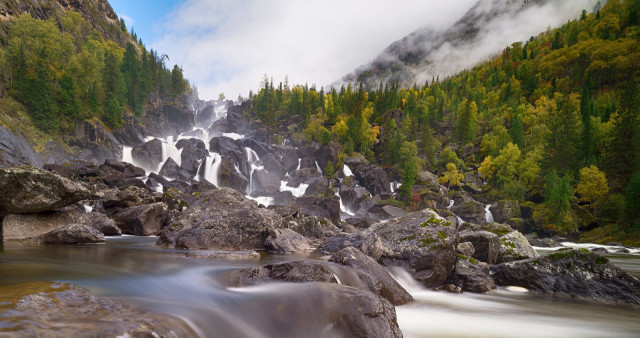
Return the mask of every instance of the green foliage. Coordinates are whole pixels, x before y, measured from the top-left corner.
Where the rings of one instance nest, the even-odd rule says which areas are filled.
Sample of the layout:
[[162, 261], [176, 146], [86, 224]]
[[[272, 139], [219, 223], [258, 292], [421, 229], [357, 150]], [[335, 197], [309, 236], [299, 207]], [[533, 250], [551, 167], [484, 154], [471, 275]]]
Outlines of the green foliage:
[[399, 189], [399, 193], [402, 200], [408, 201], [412, 197], [413, 191], [413, 186], [415, 183], [415, 179], [416, 173], [413, 162], [410, 161], [405, 164], [402, 177], [402, 184]]
[[551, 213], [551, 220], [558, 223], [567, 223], [567, 219], [570, 218], [570, 205], [569, 203], [570, 199], [573, 195], [573, 189], [571, 186], [569, 175], [564, 175], [564, 177], [559, 177], [554, 169], [547, 177], [546, 190], [546, 198], [545, 203], [547, 208]]
[[324, 169], [324, 175], [329, 179], [333, 179], [335, 176], [335, 169], [332, 161], [328, 161]]
[[627, 222], [632, 225], [636, 229], [640, 228], [640, 174], [634, 174], [625, 189], [625, 207]]

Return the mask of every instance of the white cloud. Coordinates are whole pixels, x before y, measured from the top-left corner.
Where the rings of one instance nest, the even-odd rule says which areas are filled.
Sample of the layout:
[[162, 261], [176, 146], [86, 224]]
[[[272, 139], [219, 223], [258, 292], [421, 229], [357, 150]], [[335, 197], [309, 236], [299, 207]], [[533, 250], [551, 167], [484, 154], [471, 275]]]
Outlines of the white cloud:
[[437, 29], [446, 29], [463, 15], [477, 0], [458, 0], [454, 1], [368, 0], [189, 0], [168, 16], [164, 29], [165, 36], [151, 45], [171, 57], [171, 63], [178, 63], [183, 67], [186, 76], [197, 85], [202, 98], [214, 98], [222, 91], [230, 98], [235, 98], [239, 94], [246, 96], [250, 89], [256, 90], [264, 73], [273, 76], [276, 82], [282, 81], [287, 74], [291, 83], [306, 83], [321, 86], [332, 83], [357, 67], [370, 61], [390, 43], [425, 25]]

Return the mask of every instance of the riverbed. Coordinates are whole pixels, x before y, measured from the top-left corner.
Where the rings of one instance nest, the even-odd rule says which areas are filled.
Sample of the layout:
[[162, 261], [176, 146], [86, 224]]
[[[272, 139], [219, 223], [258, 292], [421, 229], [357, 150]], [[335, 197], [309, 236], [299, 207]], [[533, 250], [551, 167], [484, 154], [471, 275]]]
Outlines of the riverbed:
[[[94, 246], [47, 246], [6, 243], [0, 247], [0, 286], [37, 281], [67, 282], [81, 286], [97, 296], [106, 297], [137, 305], [148, 311], [168, 314], [183, 319], [193, 330], [203, 337], [285, 337], [302, 335], [309, 337], [332, 336], [322, 319], [322, 312], [312, 300], [322, 291], [312, 285], [279, 283], [256, 287], [232, 288], [226, 286], [225, 277], [231, 272], [241, 268], [305, 257], [309, 255], [290, 256], [262, 255], [260, 261], [231, 261], [184, 257], [186, 252], [155, 246], [156, 237], [107, 237], [107, 244]], [[624, 306], [607, 306], [561, 300], [532, 294], [521, 288], [500, 288], [487, 294], [453, 294], [427, 290], [418, 285], [409, 275], [400, 270], [392, 270], [394, 276], [417, 300], [407, 305], [396, 307], [399, 325], [406, 337], [640, 337], [640, 309]], [[617, 254], [607, 256], [616, 264], [635, 276], [640, 277], [640, 256]], [[290, 308], [279, 308], [282, 299], [296, 300], [288, 302]]]

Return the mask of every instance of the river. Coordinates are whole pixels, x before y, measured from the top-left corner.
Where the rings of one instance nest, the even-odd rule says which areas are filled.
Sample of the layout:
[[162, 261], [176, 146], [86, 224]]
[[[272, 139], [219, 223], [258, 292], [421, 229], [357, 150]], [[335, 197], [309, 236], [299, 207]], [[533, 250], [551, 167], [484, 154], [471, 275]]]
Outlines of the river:
[[[5, 243], [0, 252], [0, 286], [36, 281], [68, 282], [81, 286], [97, 296], [108, 297], [137, 305], [149, 311], [169, 314], [181, 318], [203, 337], [223, 337], [328, 336], [322, 317], [322, 311], [314, 301], [322, 290], [311, 284], [271, 284], [264, 286], [241, 288], [225, 287], [225, 276], [236, 269], [308, 256], [289, 256], [263, 255], [260, 261], [228, 261], [209, 259], [186, 258], [182, 251], [154, 246], [156, 237], [108, 237], [106, 245], [92, 246], [46, 246]], [[640, 323], [637, 309], [621, 306], [609, 306], [580, 303], [532, 295], [519, 288], [501, 288], [487, 294], [452, 294], [427, 290], [421, 287], [403, 271], [393, 270], [394, 275], [417, 300], [413, 303], [397, 307], [398, 321], [406, 337], [640, 337]], [[610, 255], [612, 261], [638, 277], [640, 273], [640, 255]], [[277, 308], [283, 299], [288, 299], [290, 308]]]

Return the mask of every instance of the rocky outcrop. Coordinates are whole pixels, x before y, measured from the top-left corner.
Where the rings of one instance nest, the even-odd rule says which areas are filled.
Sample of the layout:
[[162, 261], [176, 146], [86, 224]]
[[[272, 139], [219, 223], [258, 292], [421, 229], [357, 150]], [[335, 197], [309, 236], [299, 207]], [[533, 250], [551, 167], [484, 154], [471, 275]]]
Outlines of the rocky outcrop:
[[622, 303], [640, 305], [640, 281], [621, 269], [615, 266], [602, 256], [592, 253], [585, 249], [577, 250], [568, 249], [555, 252], [542, 257], [499, 264], [491, 267], [491, 275], [497, 284], [503, 286], [520, 286], [535, 292], [552, 295], [556, 297], [565, 297], [609, 303]]
[[223, 156], [219, 169], [219, 181], [221, 187], [228, 187], [236, 190], [243, 193], [245, 192], [249, 184], [249, 180], [239, 169], [235, 156], [231, 155]]
[[377, 261], [381, 258], [384, 250], [382, 242], [376, 233], [369, 231], [364, 232], [360, 232], [345, 234], [347, 233], [340, 234], [336, 236], [328, 238], [317, 248], [322, 254], [335, 254], [344, 249], [350, 247], [354, 248]]
[[35, 151], [27, 141], [20, 133], [14, 134], [3, 126], [0, 125], [0, 168], [32, 165], [39, 168], [43, 168], [43, 162], [40, 156]]
[[486, 231], [472, 231], [467, 230], [460, 232], [460, 241], [473, 243], [474, 251], [473, 257], [479, 260], [490, 264], [494, 264], [498, 262], [498, 257], [500, 252], [501, 246], [499, 238], [496, 234]]
[[500, 200], [492, 205], [491, 209], [495, 222], [503, 223], [513, 218], [519, 218], [521, 214], [519, 204], [517, 200]]
[[222, 249], [227, 250], [250, 249], [263, 249], [265, 240], [270, 230], [282, 228], [285, 221], [278, 215], [271, 210], [257, 207], [255, 202], [246, 199], [241, 193], [229, 188], [222, 188], [201, 193], [192, 201], [184, 211], [170, 215], [167, 225], [159, 235], [158, 244], [174, 246], [181, 249]]
[[274, 229], [270, 231], [264, 243], [265, 248], [269, 251], [277, 253], [287, 253], [308, 252], [312, 250], [310, 241], [300, 234], [290, 229]]
[[18, 167], [14, 168], [0, 168], [0, 190], [5, 195], [0, 201], [0, 217], [9, 214], [33, 213], [53, 210], [61, 208], [90, 197], [91, 195], [90, 191], [81, 184], [47, 171], [33, 167]]
[[3, 297], [3, 309], [11, 313], [11, 335], [22, 337], [43, 337], [48, 336], [71, 337], [96, 336], [165, 337], [184, 337], [197, 335], [187, 325], [178, 319], [165, 315], [144, 312], [129, 305], [104, 298], [96, 298], [83, 289], [69, 284], [42, 282], [32, 282], [23, 284], [4, 286], [0, 287], [0, 295], [11, 295], [7, 298]]
[[91, 121], [76, 120], [74, 131], [74, 139], [70, 144], [81, 150], [79, 158], [96, 163], [102, 163], [107, 159], [122, 159], [122, 146], [118, 141], [100, 122], [96, 121], [90, 122]]
[[347, 247], [334, 254], [329, 261], [350, 267], [356, 274], [366, 285], [370, 291], [386, 299], [394, 305], [402, 305], [413, 301], [413, 297], [388, 274], [374, 259], [364, 254], [360, 251], [352, 247]]
[[180, 175], [180, 166], [172, 159], [174, 158], [169, 157], [162, 166], [158, 174], [163, 177], [169, 179], [173, 180], [178, 178]]
[[263, 267], [253, 267], [234, 271], [228, 278], [229, 283], [234, 286], [242, 286], [255, 285], [267, 282], [278, 281], [296, 283], [321, 282], [330, 283], [337, 283], [336, 275], [328, 269], [325, 263], [319, 261], [303, 260], [296, 260], [262, 266]]
[[388, 266], [399, 266], [404, 268], [412, 274], [414, 278], [428, 287], [436, 287], [441, 285], [450, 274], [454, 267], [457, 257], [456, 249], [458, 242], [458, 231], [452, 223], [436, 214], [433, 210], [425, 209], [424, 210], [407, 214], [403, 218], [390, 220], [391, 221], [374, 225], [367, 231], [374, 231], [381, 239], [384, 250], [380, 262]]
[[540, 257], [539, 255], [531, 246], [525, 237], [519, 231], [514, 231], [499, 238], [500, 244], [500, 249], [498, 257], [498, 263], [502, 263], [524, 259]]
[[103, 234], [94, 228], [83, 224], [70, 224], [42, 235], [42, 241], [46, 244], [93, 244], [104, 243], [105, 239]]
[[141, 123], [145, 126], [145, 131], [146, 135], [151, 135], [159, 137], [164, 137], [168, 135], [178, 135], [183, 132], [192, 130], [195, 124], [193, 112], [189, 106], [187, 96], [163, 97], [153, 92], [149, 97], [148, 101], [145, 107], [146, 112]]
[[154, 139], [139, 145], [135, 146], [132, 150], [132, 157], [134, 161], [147, 168], [152, 169], [158, 168], [158, 167], [162, 160], [162, 141], [158, 139]]
[[490, 275], [490, 266], [486, 263], [473, 260], [468, 260], [467, 257], [462, 257], [456, 262], [455, 269], [447, 281], [450, 284], [456, 285], [464, 291], [479, 293], [484, 293], [496, 288], [496, 285]]
[[142, 236], [156, 235], [164, 224], [167, 218], [168, 210], [166, 204], [162, 202], [156, 202], [158, 203], [147, 204], [128, 208], [113, 215], [112, 216], [118, 226], [123, 232], [123, 233]]
[[328, 199], [314, 196], [307, 196], [303, 197], [297, 198], [293, 201], [293, 206], [298, 207], [303, 212], [309, 215], [330, 219], [335, 224], [340, 224], [340, 209], [339, 198], [335, 196]]
[[469, 200], [462, 203], [456, 204], [450, 208], [450, 211], [454, 213], [466, 221], [478, 223], [485, 223], [485, 206], [478, 202], [473, 200]]

